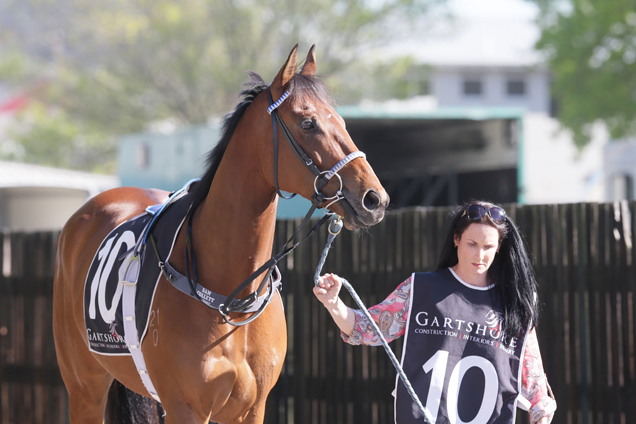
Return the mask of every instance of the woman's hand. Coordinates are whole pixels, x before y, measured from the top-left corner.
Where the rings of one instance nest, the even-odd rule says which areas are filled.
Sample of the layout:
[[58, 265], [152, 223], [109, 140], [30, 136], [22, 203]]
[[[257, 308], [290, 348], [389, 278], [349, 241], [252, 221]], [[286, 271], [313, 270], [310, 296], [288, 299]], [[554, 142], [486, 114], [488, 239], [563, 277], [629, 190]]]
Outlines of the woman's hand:
[[341, 278], [334, 274], [325, 274], [318, 278], [318, 285], [313, 287], [313, 291], [318, 300], [322, 303], [330, 314], [342, 332], [350, 336], [352, 334], [355, 323], [355, 314], [340, 300], [339, 295], [342, 285]]
[[318, 300], [327, 308], [334, 307], [337, 303], [340, 290], [341, 290], [342, 284], [339, 276], [329, 273], [318, 278], [318, 285], [313, 287], [313, 291]]

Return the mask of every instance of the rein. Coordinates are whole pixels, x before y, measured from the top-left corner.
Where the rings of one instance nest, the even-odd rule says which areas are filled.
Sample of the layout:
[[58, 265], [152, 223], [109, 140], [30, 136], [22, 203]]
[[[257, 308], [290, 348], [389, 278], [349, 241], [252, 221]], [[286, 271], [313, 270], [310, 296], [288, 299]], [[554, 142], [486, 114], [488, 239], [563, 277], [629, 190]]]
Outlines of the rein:
[[[379, 338], [385, 350], [411, 398], [417, 407], [419, 414], [423, 419], [425, 424], [432, 424], [433, 420], [428, 411], [422, 404], [393, 352], [378, 326], [353, 287], [346, 279], [340, 277], [342, 284], [349, 292], [361, 311], [362, 311], [377, 337]], [[330, 248], [333, 241], [340, 232], [342, 228], [342, 220], [338, 217], [330, 222], [328, 229], [329, 233], [326, 244], [320, 259], [314, 275], [314, 284], [318, 287], [318, 279], [323, 267]]]
[[[360, 151], [353, 152], [341, 160], [332, 168], [326, 171], [320, 171], [294, 137], [280, 116], [277, 109], [290, 94], [287, 90], [275, 103], [272, 98], [271, 89], [268, 88], [269, 104], [267, 111], [272, 117], [273, 135], [273, 149], [274, 179], [276, 192], [282, 199], [292, 199], [295, 194], [285, 198], [280, 189], [278, 182], [278, 125], [292, 150], [315, 177], [314, 182], [314, 194], [311, 199], [312, 205], [298, 227], [277, 255], [273, 256], [240, 284], [234, 290], [218, 308], [226, 322], [234, 326], [242, 326], [248, 324], [257, 318], [262, 313], [269, 302], [274, 291], [271, 283], [267, 301], [263, 302], [255, 313], [250, 317], [241, 321], [232, 321], [228, 315], [233, 312], [254, 312], [248, 309], [259, 299], [260, 293], [264, 290], [278, 262], [286, 256], [324, 224], [334, 213], [327, 213], [312, 227], [300, 241], [290, 245], [308, 223], [315, 210], [320, 208], [320, 204], [329, 201], [325, 208], [344, 198], [342, 178], [337, 174], [345, 165], [357, 158], [366, 158], [365, 154]], [[188, 219], [185, 255], [186, 255], [186, 278], [192, 292], [191, 296], [210, 306], [199, 295], [197, 291], [197, 271], [191, 239], [193, 211]], [[330, 197], [325, 196], [321, 191], [335, 175], [339, 179], [340, 186], [335, 195]], [[254, 292], [241, 299], [236, 297], [259, 276], [265, 274], [258, 288]], [[190, 272], [188, 263], [192, 264], [192, 276]]]

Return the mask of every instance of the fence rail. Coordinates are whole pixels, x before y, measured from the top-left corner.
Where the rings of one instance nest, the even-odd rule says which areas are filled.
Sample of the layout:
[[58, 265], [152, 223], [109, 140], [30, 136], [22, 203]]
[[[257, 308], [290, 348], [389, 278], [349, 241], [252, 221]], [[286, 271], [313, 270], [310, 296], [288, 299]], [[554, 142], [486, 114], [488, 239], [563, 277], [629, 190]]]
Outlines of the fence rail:
[[[545, 368], [558, 403], [555, 423], [577, 424], [606, 423], [626, 424], [636, 422], [635, 294], [636, 278], [632, 232], [636, 222], [636, 201], [601, 204], [534, 205], [530, 206], [507, 205], [506, 209], [524, 233], [539, 278], [542, 315], [538, 331]], [[376, 423], [381, 424], [393, 422], [392, 390], [395, 382], [395, 372], [383, 349], [371, 347], [352, 347], [342, 342], [336, 327], [311, 292], [313, 273], [326, 239], [326, 231], [321, 231], [293, 252], [281, 265], [284, 281], [282, 294], [286, 310], [289, 341], [287, 358], [280, 379], [269, 397], [266, 422], [271, 424]], [[51, 327], [52, 289], [57, 233], [0, 233], [0, 424], [55, 424], [68, 422], [67, 398], [56, 363]], [[434, 269], [446, 227], [449, 208], [412, 208], [389, 213], [382, 223], [365, 232], [343, 232], [335, 241], [323, 271], [337, 273], [348, 278], [368, 306], [378, 303], [414, 271]], [[276, 246], [281, 246], [299, 223], [296, 219], [277, 222]], [[392, 343], [393, 350], [399, 353], [402, 344], [400, 340]], [[517, 423], [528, 423], [520, 412]]]

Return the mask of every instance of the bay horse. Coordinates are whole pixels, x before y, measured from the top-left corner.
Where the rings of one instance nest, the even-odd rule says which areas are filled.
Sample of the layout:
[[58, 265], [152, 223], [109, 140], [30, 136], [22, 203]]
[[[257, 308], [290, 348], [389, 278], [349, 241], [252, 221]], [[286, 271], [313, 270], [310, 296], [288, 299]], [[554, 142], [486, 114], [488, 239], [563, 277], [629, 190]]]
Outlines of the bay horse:
[[[165, 271], [159, 278], [149, 312], [153, 319], [153, 337], [145, 337], [140, 348], [147, 369], [140, 371], [130, 355], [103, 355], [89, 350], [90, 334], [85, 324], [84, 290], [92, 260], [101, 254], [100, 245], [111, 232], [121, 224], [145, 212], [148, 206], [166, 202], [170, 194], [162, 190], [121, 187], [100, 194], [90, 200], [69, 219], [61, 232], [57, 253], [53, 303], [53, 326], [57, 356], [62, 377], [69, 395], [70, 420], [72, 424], [102, 423], [110, 386], [119, 382], [139, 395], [160, 398], [167, 423], [263, 423], [267, 396], [278, 379], [286, 353], [286, 325], [282, 302], [276, 291], [258, 318], [244, 326], [231, 325], [255, 314], [228, 311], [224, 314], [175, 289]], [[181, 274], [197, 274], [198, 284], [211, 292], [227, 296], [272, 257], [277, 205], [280, 190], [316, 199], [316, 176], [297, 157], [299, 153], [282, 141], [279, 149], [273, 147], [284, 136], [293, 137], [322, 175], [338, 164], [342, 166], [337, 177], [324, 182], [319, 205], [342, 217], [348, 230], [363, 228], [379, 223], [390, 199], [370, 166], [355, 146], [334, 106], [329, 90], [315, 75], [316, 63], [313, 45], [301, 69], [297, 72], [297, 44], [270, 85], [253, 73], [235, 110], [226, 116], [220, 141], [208, 156], [207, 169], [192, 191], [193, 199], [188, 218], [189, 225], [183, 225], [175, 232], [174, 245], [166, 262]], [[245, 298], [257, 290], [260, 281], [254, 279], [236, 297]], [[154, 395], [141, 380], [145, 372], [156, 390]], [[287, 124], [284, 131], [275, 132], [281, 121]], [[278, 113], [279, 124], [268, 113]], [[342, 165], [345, 156], [356, 159]]]

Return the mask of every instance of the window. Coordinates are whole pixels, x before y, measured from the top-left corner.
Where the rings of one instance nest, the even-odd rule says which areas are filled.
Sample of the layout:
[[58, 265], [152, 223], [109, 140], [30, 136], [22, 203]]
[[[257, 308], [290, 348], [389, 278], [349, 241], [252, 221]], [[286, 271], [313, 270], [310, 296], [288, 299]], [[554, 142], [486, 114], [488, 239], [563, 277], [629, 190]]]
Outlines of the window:
[[483, 88], [482, 87], [482, 80], [475, 78], [468, 78], [463, 81], [463, 94], [467, 96], [478, 96], [482, 95]]
[[510, 96], [524, 96], [526, 93], [526, 85], [523, 79], [516, 78], [512, 78], [507, 80], [506, 93]]

